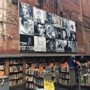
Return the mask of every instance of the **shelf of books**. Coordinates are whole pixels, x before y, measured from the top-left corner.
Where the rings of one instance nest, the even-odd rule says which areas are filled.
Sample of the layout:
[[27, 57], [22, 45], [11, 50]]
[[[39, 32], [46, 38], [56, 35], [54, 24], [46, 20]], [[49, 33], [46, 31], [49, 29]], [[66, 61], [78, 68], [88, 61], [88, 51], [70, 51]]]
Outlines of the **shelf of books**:
[[32, 66], [33, 66], [37, 67], [37, 63], [35, 58], [27, 58], [26, 61], [26, 69], [28, 69]]
[[9, 86], [11, 86], [18, 85], [23, 83], [23, 68], [22, 70], [23, 66], [22, 60], [18, 59], [10, 59], [9, 62], [9, 78], [10, 82], [9, 80]]
[[39, 66], [43, 66], [44, 69], [47, 65], [47, 63], [45, 58], [39, 58]]
[[28, 69], [26, 69], [26, 88], [32, 90], [34, 90], [34, 70], [30, 68]]
[[75, 78], [75, 72], [73, 68], [69, 68], [68, 64], [67, 66], [63, 67], [61, 67], [60, 76], [60, 77], [59, 81], [60, 85], [68, 86], [72, 86], [76, 85]]
[[47, 71], [38, 69], [37, 68], [35, 69], [34, 70], [32, 66], [31, 68], [27, 69], [26, 72], [26, 88], [32, 90], [36, 90], [38, 88], [43, 88], [44, 75], [48, 72]]
[[35, 85], [35, 89], [40, 88], [44, 87], [43, 86], [44, 73], [42, 69], [42, 71], [38, 69], [35, 69], [34, 77], [35, 75], [34, 81]]
[[0, 60], [0, 72], [1, 70], [0, 75], [4, 75], [5, 73], [5, 60], [1, 59]]

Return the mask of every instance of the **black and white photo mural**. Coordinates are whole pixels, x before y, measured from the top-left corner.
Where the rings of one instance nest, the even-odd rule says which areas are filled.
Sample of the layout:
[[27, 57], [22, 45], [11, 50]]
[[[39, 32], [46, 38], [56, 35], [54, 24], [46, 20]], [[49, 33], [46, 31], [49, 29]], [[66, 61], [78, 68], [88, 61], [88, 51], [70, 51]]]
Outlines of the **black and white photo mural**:
[[78, 52], [77, 48], [76, 31], [75, 22], [61, 17], [46, 11], [39, 9], [35, 7], [31, 6], [28, 4], [21, 2], [19, 2], [19, 26], [20, 42], [20, 51], [37, 52], [63, 52], [67, 53], [67, 52], [71, 53], [70, 52], [74, 53]]

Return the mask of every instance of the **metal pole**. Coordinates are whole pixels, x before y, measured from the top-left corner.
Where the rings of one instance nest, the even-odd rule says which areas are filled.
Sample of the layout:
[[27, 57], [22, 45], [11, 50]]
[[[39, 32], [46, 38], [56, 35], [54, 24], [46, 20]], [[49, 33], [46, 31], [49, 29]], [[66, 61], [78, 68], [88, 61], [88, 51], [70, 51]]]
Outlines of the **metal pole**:
[[81, 85], [80, 87], [81, 82], [80, 84], [81, 76], [78, 77], [79, 85], [79, 90], [81, 90]]

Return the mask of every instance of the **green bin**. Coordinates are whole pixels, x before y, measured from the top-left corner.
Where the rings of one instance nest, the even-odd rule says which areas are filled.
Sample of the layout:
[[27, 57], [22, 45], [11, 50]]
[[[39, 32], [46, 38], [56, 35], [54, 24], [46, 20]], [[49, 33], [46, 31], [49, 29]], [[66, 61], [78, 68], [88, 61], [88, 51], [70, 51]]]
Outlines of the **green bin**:
[[9, 77], [7, 76], [0, 76], [0, 90], [9, 90]]

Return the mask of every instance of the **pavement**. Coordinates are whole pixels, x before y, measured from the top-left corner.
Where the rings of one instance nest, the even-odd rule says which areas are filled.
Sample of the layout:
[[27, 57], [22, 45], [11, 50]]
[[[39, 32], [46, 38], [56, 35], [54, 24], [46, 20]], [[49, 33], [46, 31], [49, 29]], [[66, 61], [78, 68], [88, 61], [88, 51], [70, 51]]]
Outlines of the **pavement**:
[[[30, 89], [26, 89], [26, 87], [24, 83], [23, 85], [12, 87], [11, 86], [9, 90], [28, 90]], [[58, 86], [55, 85], [55, 90], [79, 90], [77, 85], [76, 87], [69, 89], [71, 88], [66, 88]]]

